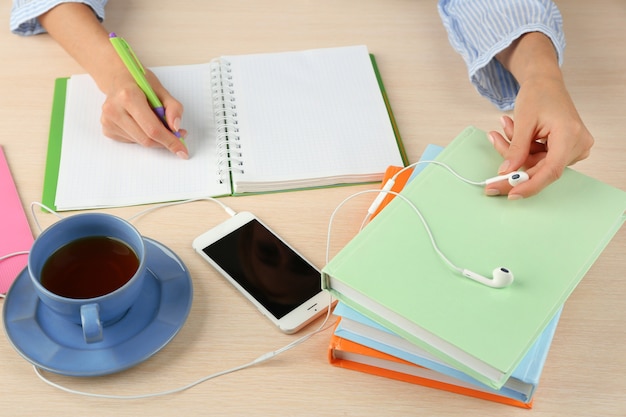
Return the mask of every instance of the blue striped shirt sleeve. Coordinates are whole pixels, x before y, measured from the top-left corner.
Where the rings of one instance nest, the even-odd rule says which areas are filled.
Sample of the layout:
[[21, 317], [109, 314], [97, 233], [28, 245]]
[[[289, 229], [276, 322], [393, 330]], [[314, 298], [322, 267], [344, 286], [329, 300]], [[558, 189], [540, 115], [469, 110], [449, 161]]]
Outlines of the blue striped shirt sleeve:
[[108, 0], [13, 0], [12, 8], [10, 18], [10, 29], [12, 33], [25, 36], [29, 35], [33, 35], [45, 32], [45, 29], [39, 24], [38, 17], [59, 4], [70, 2], [83, 3], [90, 6], [100, 21], [104, 20], [105, 15], [104, 8]]
[[495, 58], [496, 54], [507, 48], [515, 39], [528, 32], [540, 32], [549, 37], [554, 45], [561, 66], [565, 45], [565, 39], [562, 27], [562, 17], [556, 5], [551, 0], [439, 0], [438, 7], [441, 18], [448, 33], [449, 40], [454, 49], [461, 54], [467, 66], [470, 80], [480, 94], [486, 97], [501, 110], [512, 110], [520, 86], [515, 79]]

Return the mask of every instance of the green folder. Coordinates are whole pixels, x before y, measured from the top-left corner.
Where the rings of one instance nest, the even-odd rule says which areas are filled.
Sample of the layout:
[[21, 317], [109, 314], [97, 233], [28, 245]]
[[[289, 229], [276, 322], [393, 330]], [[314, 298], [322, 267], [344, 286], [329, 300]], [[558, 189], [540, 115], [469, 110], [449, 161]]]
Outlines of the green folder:
[[[568, 168], [560, 179], [536, 196], [524, 200], [510, 201], [505, 198], [484, 196], [482, 188], [462, 182], [440, 166], [430, 164], [402, 192], [423, 214], [441, 251], [456, 265], [490, 277], [494, 267], [505, 266], [515, 273], [515, 282], [505, 289], [490, 288], [462, 276], [447, 265], [436, 253], [418, 216], [402, 199], [396, 198], [335, 256], [322, 271], [322, 286], [347, 305], [435, 355], [449, 365], [496, 389], [500, 388], [618, 230], [625, 220], [626, 193]], [[467, 178], [480, 181], [493, 176], [502, 160], [487, 139], [485, 133], [471, 126], [460, 134], [437, 158]]]

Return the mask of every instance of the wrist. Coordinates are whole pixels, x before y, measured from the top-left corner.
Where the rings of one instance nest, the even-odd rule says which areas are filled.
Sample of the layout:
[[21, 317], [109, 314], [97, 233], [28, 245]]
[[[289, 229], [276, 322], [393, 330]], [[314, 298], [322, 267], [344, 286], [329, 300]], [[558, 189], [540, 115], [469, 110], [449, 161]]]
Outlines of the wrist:
[[110, 45], [106, 45], [103, 49], [106, 50], [107, 59], [101, 62], [102, 65], [89, 71], [101, 91], [107, 95], [113, 93], [121, 86], [130, 82], [134, 82], [134, 80], [128, 69], [121, 60]]
[[545, 34], [538, 32], [530, 32], [521, 36], [517, 39], [506, 49], [496, 55], [496, 59], [512, 74], [520, 85], [530, 80], [538, 78], [547, 78], [562, 79], [562, 75], [559, 66], [557, 53], [551, 40]]

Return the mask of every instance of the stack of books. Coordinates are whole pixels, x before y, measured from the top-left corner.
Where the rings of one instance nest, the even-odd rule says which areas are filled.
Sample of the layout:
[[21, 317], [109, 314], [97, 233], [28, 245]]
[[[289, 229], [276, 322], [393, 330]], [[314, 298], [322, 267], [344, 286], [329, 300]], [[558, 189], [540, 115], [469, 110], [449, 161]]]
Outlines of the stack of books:
[[560, 315], [560, 310], [534, 344], [511, 376], [500, 389], [494, 389], [443, 362], [423, 349], [383, 327], [342, 303], [338, 303], [334, 312], [339, 318], [330, 342], [328, 354], [330, 363], [337, 366], [448, 391], [523, 408], [532, 408], [533, 396], [537, 387]]
[[[482, 188], [462, 181], [439, 165], [430, 164], [417, 175], [415, 171], [402, 189], [403, 198], [393, 198], [322, 270], [322, 286], [340, 301], [334, 313], [340, 317], [329, 347], [330, 362], [335, 365], [520, 407], [530, 408], [564, 303], [625, 220], [626, 193], [568, 168], [560, 179], [536, 196], [519, 202], [484, 196]], [[436, 160], [447, 165], [465, 178], [480, 181], [493, 176], [502, 160], [487, 139], [485, 133], [470, 126], [444, 149], [432, 149], [423, 159], [432, 159], [432, 152], [436, 153]], [[438, 254], [424, 225], [405, 199], [410, 200], [426, 221], [439, 250], [455, 265], [487, 275], [494, 267], [505, 266], [514, 272], [515, 280], [511, 286], [499, 289], [487, 287], [464, 277]]]

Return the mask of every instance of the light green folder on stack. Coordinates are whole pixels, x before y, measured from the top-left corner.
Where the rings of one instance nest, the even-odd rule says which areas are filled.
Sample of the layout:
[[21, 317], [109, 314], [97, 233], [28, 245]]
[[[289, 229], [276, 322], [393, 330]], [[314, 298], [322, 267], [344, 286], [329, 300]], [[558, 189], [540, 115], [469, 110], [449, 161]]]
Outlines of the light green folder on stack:
[[[433, 354], [451, 366], [496, 389], [500, 388], [618, 230], [625, 220], [626, 193], [568, 168], [560, 179], [537, 195], [524, 200], [509, 201], [504, 197], [486, 197], [481, 187], [462, 182], [440, 166], [431, 164], [403, 189], [402, 194], [413, 202], [425, 218], [441, 251], [456, 265], [490, 277], [494, 268], [504, 266], [513, 271], [516, 280], [510, 287], [499, 289], [490, 288], [462, 276], [446, 264], [436, 253], [418, 216], [402, 198], [396, 198], [332, 259], [322, 272], [322, 286], [349, 306]], [[502, 160], [487, 139], [485, 132], [469, 126], [436, 159], [447, 164], [465, 178], [479, 181], [494, 176]], [[608, 286], [613, 277], [605, 277]]]

